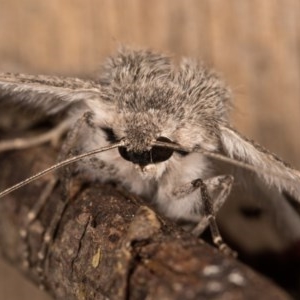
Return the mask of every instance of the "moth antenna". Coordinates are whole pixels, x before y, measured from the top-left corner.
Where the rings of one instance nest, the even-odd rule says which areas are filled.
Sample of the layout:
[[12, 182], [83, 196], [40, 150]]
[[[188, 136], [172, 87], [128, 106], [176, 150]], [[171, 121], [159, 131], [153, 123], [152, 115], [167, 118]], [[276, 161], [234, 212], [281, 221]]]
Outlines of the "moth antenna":
[[57, 163], [46, 169], [24, 180], [1, 192], [0, 193], [0, 198], [1, 198], [18, 189], [28, 184], [49, 173], [56, 170], [61, 168], [67, 165], [80, 160], [86, 157], [90, 156], [116, 148], [122, 146], [126, 145], [126, 141], [122, 140], [121, 141], [109, 146], [96, 149], [74, 156], [62, 161]]
[[259, 169], [256, 167], [244, 162], [239, 161], [218, 153], [212, 152], [202, 149], [196, 149], [192, 150], [181, 146], [179, 145], [166, 142], [159, 141], [155, 141], [152, 146], [164, 147], [179, 151], [187, 152], [191, 153], [192, 152], [201, 153], [208, 157], [229, 163], [231, 164], [256, 173], [273, 175], [286, 180], [293, 181], [295, 180], [291, 178], [270, 170], [261, 168]]

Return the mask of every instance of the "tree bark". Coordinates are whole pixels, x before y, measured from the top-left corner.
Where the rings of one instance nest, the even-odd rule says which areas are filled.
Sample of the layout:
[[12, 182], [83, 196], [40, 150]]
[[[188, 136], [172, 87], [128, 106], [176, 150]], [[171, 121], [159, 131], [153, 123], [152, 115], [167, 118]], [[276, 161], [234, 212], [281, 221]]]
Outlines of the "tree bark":
[[[157, 214], [141, 200], [114, 186], [95, 183], [88, 185], [77, 182], [73, 198], [69, 200], [56, 232], [55, 237], [48, 250], [45, 267], [43, 269], [44, 287], [55, 299], [269, 299], [290, 299], [285, 293], [268, 281], [234, 259], [226, 257], [213, 248]], [[36, 267], [38, 260], [38, 252], [41, 248], [44, 233], [62, 202], [60, 187], [56, 187], [38, 218], [30, 227], [29, 238], [31, 268], [25, 269], [22, 263], [25, 245], [19, 234], [26, 220], [27, 213], [35, 202], [53, 173], [13, 193], [0, 200], [0, 247], [2, 255], [38, 285], [39, 277]], [[0, 155], [0, 183], [1, 189], [21, 180], [53, 163], [57, 156], [57, 152], [47, 144], [26, 150], [6, 152]]]

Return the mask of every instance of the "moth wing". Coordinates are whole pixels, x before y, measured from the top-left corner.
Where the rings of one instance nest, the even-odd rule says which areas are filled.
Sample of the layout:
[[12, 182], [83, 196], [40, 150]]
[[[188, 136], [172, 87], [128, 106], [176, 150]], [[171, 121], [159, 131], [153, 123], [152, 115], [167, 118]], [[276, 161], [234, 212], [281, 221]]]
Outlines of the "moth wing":
[[61, 78], [56, 76], [34, 75], [4, 73], [0, 73], [0, 103], [3, 102], [11, 101], [23, 107], [35, 108], [39, 109], [47, 114], [54, 114], [72, 105], [83, 103], [88, 99], [100, 98], [100, 92], [99, 87], [93, 80], [83, 80], [76, 78]]
[[277, 188], [281, 192], [286, 192], [295, 198], [300, 204], [300, 172], [292, 168], [286, 163], [273, 154], [254, 142], [242, 136], [238, 132], [231, 128], [223, 126], [221, 129], [221, 141], [223, 150], [227, 156], [235, 160], [243, 162], [253, 166], [257, 169], [257, 174], [268, 186]]
[[[225, 169], [230, 169], [235, 179], [235, 184], [228, 202], [224, 207], [224, 217], [221, 216], [221, 227], [225, 229], [231, 236], [235, 235], [234, 239], [243, 244], [248, 251], [255, 251], [270, 247], [276, 250], [281, 250], [300, 240], [300, 218], [298, 213], [286, 198], [285, 194], [291, 195], [294, 200], [300, 203], [300, 174], [274, 155], [260, 146], [244, 137], [232, 128], [223, 126], [221, 129], [221, 141], [223, 150], [227, 156], [235, 160], [249, 164], [258, 169], [257, 173], [244, 169], [239, 166], [230, 166], [225, 164]], [[243, 214], [243, 208], [251, 208], [251, 206], [260, 209], [262, 213], [258, 216], [246, 217]]]

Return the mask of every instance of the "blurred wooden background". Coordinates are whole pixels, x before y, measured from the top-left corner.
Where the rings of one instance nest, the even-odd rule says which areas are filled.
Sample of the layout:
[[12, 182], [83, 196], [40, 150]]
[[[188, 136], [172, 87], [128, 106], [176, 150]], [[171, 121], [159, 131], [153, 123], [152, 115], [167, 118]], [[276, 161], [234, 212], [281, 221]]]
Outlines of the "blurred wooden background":
[[[121, 43], [141, 47], [147, 47], [170, 53], [177, 57], [184, 55], [202, 59], [219, 71], [231, 87], [234, 95], [236, 108], [233, 118], [236, 127], [246, 135], [256, 140], [298, 168], [300, 168], [300, 28], [300, 0], [294, 0], [158, 0], [145, 1], [139, 0], [53, 0], [49, 1], [27, 0], [0, 0], [0, 70], [5, 71], [56, 74], [77, 74], [90, 72], [95, 70], [104, 57], [114, 52]], [[0, 295], [4, 289], [8, 293], [5, 299], [20, 299], [9, 290], [7, 269], [5, 275], [5, 282], [0, 278]], [[26, 292], [22, 292], [23, 300]]]

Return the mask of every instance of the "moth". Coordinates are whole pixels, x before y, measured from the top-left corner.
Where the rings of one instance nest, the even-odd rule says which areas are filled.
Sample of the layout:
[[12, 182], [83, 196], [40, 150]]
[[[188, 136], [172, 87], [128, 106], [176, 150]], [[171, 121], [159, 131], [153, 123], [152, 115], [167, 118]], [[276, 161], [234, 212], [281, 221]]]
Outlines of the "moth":
[[[191, 59], [183, 59], [176, 65], [169, 56], [146, 50], [134, 50], [123, 47], [116, 55], [108, 58], [93, 79], [85, 79], [50, 76], [0, 73], [0, 102], [10, 101], [43, 114], [51, 118], [64, 111], [66, 117], [52, 132], [59, 137], [66, 129], [70, 131], [63, 148], [58, 164], [0, 193], [0, 198], [46, 173], [76, 161], [78, 170], [87, 174], [93, 180], [118, 182], [131, 192], [139, 195], [156, 206], [159, 212], [176, 221], [187, 221], [194, 224], [193, 232], [199, 236], [209, 224], [214, 242], [223, 250], [230, 252], [220, 236], [215, 219], [216, 215], [220, 226], [232, 240], [239, 243], [250, 252], [265, 248], [282, 249], [300, 239], [300, 217], [288, 199], [300, 203], [300, 173], [259, 145], [241, 135], [231, 124], [229, 118], [232, 99], [230, 91], [218, 75], [203, 64]], [[28, 145], [49, 140], [49, 136], [45, 135], [34, 140], [28, 141]], [[2, 149], [14, 148], [14, 141], [1, 141]], [[70, 158], [70, 153], [78, 153]]]

